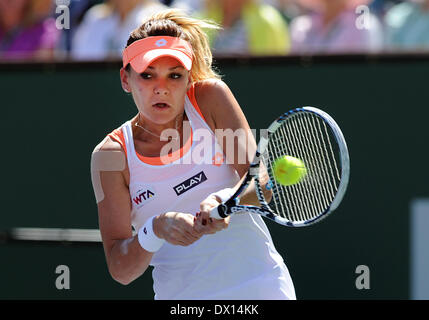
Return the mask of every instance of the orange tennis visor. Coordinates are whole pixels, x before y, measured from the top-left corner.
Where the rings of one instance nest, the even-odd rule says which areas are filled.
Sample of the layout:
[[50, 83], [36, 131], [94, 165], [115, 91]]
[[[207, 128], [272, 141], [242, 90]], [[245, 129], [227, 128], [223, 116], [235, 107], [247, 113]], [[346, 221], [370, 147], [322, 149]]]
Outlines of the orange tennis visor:
[[169, 56], [175, 58], [189, 71], [192, 66], [192, 61], [193, 53], [191, 45], [186, 41], [177, 37], [163, 36], [151, 36], [134, 42], [123, 51], [123, 68], [129, 63], [136, 72], [140, 73], [144, 72], [151, 62], [152, 62], [158, 58], [165, 56]]

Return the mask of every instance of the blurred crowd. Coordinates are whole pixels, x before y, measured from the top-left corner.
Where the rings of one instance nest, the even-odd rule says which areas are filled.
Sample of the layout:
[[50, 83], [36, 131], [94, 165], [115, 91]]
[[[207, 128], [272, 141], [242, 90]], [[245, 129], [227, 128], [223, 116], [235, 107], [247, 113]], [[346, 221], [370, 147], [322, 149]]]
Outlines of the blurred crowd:
[[162, 0], [0, 0], [0, 59], [55, 59], [94, 60], [116, 59], [121, 56], [130, 32], [141, 24], [144, 19], [153, 13], [166, 8], [179, 8], [185, 10], [189, 15], [217, 22], [222, 28], [208, 35], [215, 56], [228, 55], [277, 55], [331, 53], [353, 53], [410, 50], [415, 51], [429, 50], [429, 0]]

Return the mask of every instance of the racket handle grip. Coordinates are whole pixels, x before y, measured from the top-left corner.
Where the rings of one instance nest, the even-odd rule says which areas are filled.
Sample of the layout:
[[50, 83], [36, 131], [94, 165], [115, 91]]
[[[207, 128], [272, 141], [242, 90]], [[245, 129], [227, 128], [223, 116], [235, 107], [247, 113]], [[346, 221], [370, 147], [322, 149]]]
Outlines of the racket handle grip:
[[226, 207], [224, 204], [220, 204], [220, 205], [214, 208], [210, 211], [210, 217], [216, 219], [223, 219], [227, 217], [226, 213], [225, 215]]

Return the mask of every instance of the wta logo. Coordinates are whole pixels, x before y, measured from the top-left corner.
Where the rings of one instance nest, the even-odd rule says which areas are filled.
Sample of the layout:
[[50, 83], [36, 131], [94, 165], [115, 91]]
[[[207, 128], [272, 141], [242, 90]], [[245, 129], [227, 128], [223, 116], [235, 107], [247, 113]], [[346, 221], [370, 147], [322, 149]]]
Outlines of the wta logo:
[[152, 200], [155, 196], [156, 194], [153, 188], [149, 188], [140, 189], [136, 192], [135, 192], [133, 197], [132, 198], [133, 204], [137, 206], [138, 207], [140, 207], [145, 204]]

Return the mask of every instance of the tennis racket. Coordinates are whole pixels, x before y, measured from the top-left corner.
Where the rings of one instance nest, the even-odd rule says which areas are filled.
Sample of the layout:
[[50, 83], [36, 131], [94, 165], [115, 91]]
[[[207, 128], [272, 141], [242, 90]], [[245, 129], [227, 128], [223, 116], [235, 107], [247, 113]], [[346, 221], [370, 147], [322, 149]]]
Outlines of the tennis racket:
[[[224, 218], [232, 214], [247, 212], [259, 214], [282, 225], [293, 227], [308, 226], [320, 221], [334, 211], [340, 205], [347, 188], [350, 169], [348, 149], [343, 135], [339, 127], [332, 117], [322, 110], [312, 107], [304, 107], [291, 110], [278, 117], [269, 127], [265, 136], [260, 138], [256, 153], [244, 180], [240, 187], [229, 199], [211, 210], [210, 216], [219, 219]], [[275, 179], [272, 171], [275, 160], [285, 155], [302, 159], [307, 169], [307, 173], [304, 178], [297, 183], [289, 186], [280, 185]], [[253, 179], [255, 183], [255, 188], [261, 206], [240, 205], [240, 196], [247, 188]], [[259, 168], [262, 161], [270, 177], [266, 187], [271, 189], [272, 195], [271, 201], [267, 202], [261, 187], [259, 179]]]

